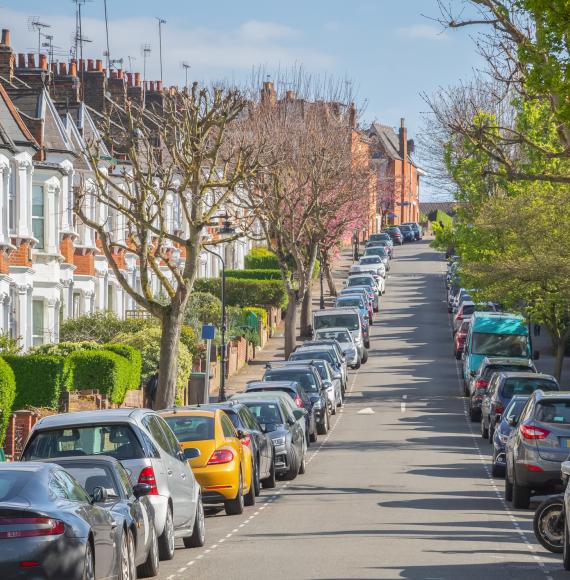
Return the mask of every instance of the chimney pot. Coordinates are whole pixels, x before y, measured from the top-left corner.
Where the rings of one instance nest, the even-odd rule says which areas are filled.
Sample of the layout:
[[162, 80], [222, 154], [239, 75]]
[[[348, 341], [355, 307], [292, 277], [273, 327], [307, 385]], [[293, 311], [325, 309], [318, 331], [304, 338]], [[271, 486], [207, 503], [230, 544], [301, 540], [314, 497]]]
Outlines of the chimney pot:
[[92, 71], [95, 70], [94, 67], [94, 60], [92, 59], [87, 59], [87, 69], [88, 71]]
[[57, 63], [51, 63], [51, 71], [55, 77], [56, 74], [57, 76], [58, 67]]
[[25, 54], [21, 53], [19, 53], [18, 56], [18, 67], [21, 68], [25, 68], [26, 66], [26, 58]]
[[162, 81], [156, 81], [156, 88], [157, 92], [162, 92]]
[[123, 69], [118, 69], [117, 72], [117, 78], [122, 79], [124, 78], [124, 73]]
[[48, 63], [47, 56], [44, 54], [40, 54], [39, 57], [39, 68], [43, 70], [48, 70]]
[[77, 76], [77, 63], [76, 59], [72, 59], [69, 66], [69, 75], [72, 76]]
[[127, 74], [127, 83], [129, 87], [132, 87], [133, 85], [133, 73], [129, 72]]
[[402, 129], [405, 128], [405, 118], [401, 118], [401, 127]]
[[28, 67], [29, 68], [35, 68], [35, 57], [34, 53], [28, 53], [27, 57]]
[[85, 61], [84, 59], [80, 59], [79, 62], [79, 70], [84, 71], [85, 71]]
[[60, 63], [59, 64], [59, 74], [60, 76], [64, 76], [67, 75], [67, 68], [66, 63], [62, 62]]
[[99, 59], [97, 59], [96, 62], [96, 69], [98, 72], [102, 72], [103, 70], [103, 61]]
[[155, 83], [154, 81], [150, 81], [150, 92], [155, 92]]
[[10, 30], [8, 29], [2, 29], [2, 35], [1, 44], [6, 46], [10, 46]]
[[141, 85], [141, 73], [137, 72], [135, 73], [134, 74], [134, 82], [135, 86], [140, 87]]

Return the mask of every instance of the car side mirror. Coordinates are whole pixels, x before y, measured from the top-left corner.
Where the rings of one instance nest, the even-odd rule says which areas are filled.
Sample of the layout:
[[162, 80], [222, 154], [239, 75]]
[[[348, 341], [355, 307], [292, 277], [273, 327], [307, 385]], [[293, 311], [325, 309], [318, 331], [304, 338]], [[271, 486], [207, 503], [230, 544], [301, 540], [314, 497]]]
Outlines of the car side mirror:
[[199, 457], [201, 455], [201, 451], [199, 449], [195, 448], [185, 448], [183, 451], [183, 456], [186, 461]]
[[539, 360], [540, 358], [540, 351], [536, 350], [533, 353], [533, 360]]
[[471, 377], [475, 377], [476, 375], [476, 371], [472, 370], [469, 373]]
[[245, 439], [246, 437], [246, 435], [244, 431], [240, 429], [237, 429], [237, 435], [238, 439]]
[[501, 421], [502, 417], [502, 414], [497, 413], [495, 416], [495, 423], [497, 424]]
[[150, 494], [152, 490], [152, 486], [149, 484], [143, 483], [139, 483], [133, 486], [133, 492], [135, 496], [137, 499], [139, 498]]
[[567, 486], [568, 482], [570, 478], [570, 461], [567, 460], [561, 463], [561, 470], [562, 482], [564, 486]]
[[327, 388], [331, 388], [333, 385], [331, 381], [327, 380], [326, 379], [323, 383], [326, 389]]
[[287, 419], [287, 424], [290, 426], [294, 426], [296, 423], [296, 419], [293, 417], [289, 416]]
[[93, 488], [91, 495], [92, 503], [102, 503], [108, 500], [108, 493], [106, 488], [99, 486]]
[[509, 426], [514, 427], [518, 424], [518, 417], [513, 416], [509, 418], [508, 421]]
[[313, 404], [320, 400], [320, 397], [316, 396], [311, 396], [310, 399], [311, 403], [313, 403]]
[[297, 421], [303, 418], [308, 414], [306, 410], [307, 409], [302, 409], [301, 408], [293, 410], [293, 415]]

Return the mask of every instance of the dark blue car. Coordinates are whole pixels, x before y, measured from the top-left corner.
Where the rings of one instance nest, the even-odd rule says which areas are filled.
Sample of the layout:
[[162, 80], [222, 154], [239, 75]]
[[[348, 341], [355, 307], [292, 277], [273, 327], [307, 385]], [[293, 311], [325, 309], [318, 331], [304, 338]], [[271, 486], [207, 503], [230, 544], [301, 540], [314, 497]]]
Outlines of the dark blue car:
[[500, 420], [496, 425], [492, 439], [493, 450], [492, 461], [492, 475], [495, 477], [504, 476], [505, 472], [505, 448], [506, 442], [513, 428], [509, 423], [510, 419], [519, 417], [530, 396], [531, 395], [514, 395], [511, 399], [502, 415]]

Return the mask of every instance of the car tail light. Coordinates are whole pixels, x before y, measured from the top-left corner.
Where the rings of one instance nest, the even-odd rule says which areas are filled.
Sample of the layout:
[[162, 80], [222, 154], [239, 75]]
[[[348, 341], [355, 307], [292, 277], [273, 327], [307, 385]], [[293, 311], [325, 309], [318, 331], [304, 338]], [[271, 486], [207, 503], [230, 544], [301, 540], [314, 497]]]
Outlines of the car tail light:
[[550, 431], [539, 427], [534, 426], [520, 425], [520, 431], [523, 438], [532, 440], [533, 439], [545, 439], [550, 433]]
[[475, 388], [479, 389], [481, 388], [485, 389], [488, 385], [488, 381], [487, 381], [483, 379], [477, 379], [475, 382]]
[[502, 414], [504, 411], [504, 406], [500, 404], [497, 404], [495, 407], [495, 413], [498, 414]]
[[158, 495], [158, 490], [154, 470], [151, 466], [147, 466], [141, 470], [138, 480], [138, 484], [147, 484], [151, 486], [151, 490], [148, 495]]
[[21, 566], [19, 567], [26, 568], [38, 567], [40, 566], [39, 562], [35, 561], [21, 561], [19, 565]]
[[463, 319], [463, 318], [462, 314], [458, 312], [455, 317], [455, 321], [462, 321]]
[[525, 464], [524, 466], [528, 471], [533, 472], [542, 472], [544, 471], [540, 466], [532, 464]]
[[296, 394], [295, 398], [294, 399], [295, 404], [299, 407], [302, 408], [304, 407], [304, 403], [302, 399], [299, 394]]
[[234, 455], [232, 451], [228, 449], [218, 449], [213, 453], [208, 462], [208, 465], [212, 465], [229, 463], [234, 459]]
[[8, 539], [30, 537], [47, 536], [62, 535], [65, 531], [65, 525], [63, 521], [45, 517], [27, 517], [25, 518], [0, 518], [0, 539]]
[[251, 443], [251, 438], [249, 434], [247, 434], [241, 439], [241, 443], [249, 447]]

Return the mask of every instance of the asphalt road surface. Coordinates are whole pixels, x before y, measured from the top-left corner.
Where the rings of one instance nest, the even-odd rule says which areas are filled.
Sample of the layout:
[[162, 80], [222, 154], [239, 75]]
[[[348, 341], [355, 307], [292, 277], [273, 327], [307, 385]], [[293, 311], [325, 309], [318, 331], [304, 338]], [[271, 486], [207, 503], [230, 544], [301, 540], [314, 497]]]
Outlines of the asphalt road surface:
[[561, 557], [546, 552], [533, 538], [531, 510], [512, 510], [503, 502], [503, 480], [493, 480], [488, 472], [489, 444], [480, 438], [477, 424], [471, 429], [464, 412], [448, 322], [442, 274], [446, 265], [439, 254], [431, 250], [425, 241], [398, 248], [380, 313], [372, 329], [372, 345], [369, 362], [352, 374], [347, 402], [342, 412], [333, 418], [333, 430], [311, 447], [307, 473], [262, 494], [254, 508], [247, 508], [242, 516], [211, 515], [207, 520], [207, 543], [203, 549], [184, 549], [180, 543], [174, 561], [161, 563], [161, 578], [168, 579], [366, 579], [462, 580], [481, 579], [549, 580], [570, 577], [562, 568]]

